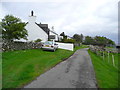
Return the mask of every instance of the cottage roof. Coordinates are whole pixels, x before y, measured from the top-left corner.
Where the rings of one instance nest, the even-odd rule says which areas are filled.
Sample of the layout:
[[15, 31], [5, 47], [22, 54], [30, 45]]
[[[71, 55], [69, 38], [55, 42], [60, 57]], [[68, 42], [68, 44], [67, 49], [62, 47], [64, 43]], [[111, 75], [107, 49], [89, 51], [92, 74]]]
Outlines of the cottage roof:
[[35, 23], [41, 28], [49, 35], [49, 31], [50, 31], [48, 27], [48, 24], [40, 24], [42, 23], [39, 24]]
[[35, 23], [41, 28], [49, 35], [49, 32], [51, 32], [57, 35], [58, 35], [56, 32], [52, 31], [48, 28], [48, 24], [40, 24], [42, 23], [39, 24]]
[[53, 34], [59, 35], [55, 32], [50, 30], [50, 32], [55, 33]]

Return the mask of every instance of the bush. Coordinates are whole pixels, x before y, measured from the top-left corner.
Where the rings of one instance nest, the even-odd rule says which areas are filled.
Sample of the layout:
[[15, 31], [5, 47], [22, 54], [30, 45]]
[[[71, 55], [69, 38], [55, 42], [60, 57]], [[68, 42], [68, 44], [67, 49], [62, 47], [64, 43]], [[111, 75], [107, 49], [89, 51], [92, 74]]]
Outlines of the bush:
[[37, 39], [37, 40], [34, 41], [36, 42], [41, 42], [42, 40], [41, 39]]
[[63, 39], [62, 42], [65, 43], [75, 43], [75, 40], [73, 39]]

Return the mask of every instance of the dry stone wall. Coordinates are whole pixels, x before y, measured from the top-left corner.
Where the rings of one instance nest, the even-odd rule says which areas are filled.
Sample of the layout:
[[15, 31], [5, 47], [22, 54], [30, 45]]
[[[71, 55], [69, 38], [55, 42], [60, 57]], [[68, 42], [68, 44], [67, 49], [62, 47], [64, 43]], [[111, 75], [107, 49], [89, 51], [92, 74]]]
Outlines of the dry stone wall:
[[2, 51], [10, 51], [19, 50], [32, 49], [41, 48], [42, 44], [41, 42], [37, 43], [31, 42], [13, 42], [9, 43], [3, 43], [2, 46]]

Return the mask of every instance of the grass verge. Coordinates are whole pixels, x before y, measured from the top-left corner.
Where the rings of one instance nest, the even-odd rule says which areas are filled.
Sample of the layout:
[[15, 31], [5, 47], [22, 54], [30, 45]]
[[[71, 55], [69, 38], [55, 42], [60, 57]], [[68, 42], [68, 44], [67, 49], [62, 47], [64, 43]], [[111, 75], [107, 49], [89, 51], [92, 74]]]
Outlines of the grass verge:
[[22, 87], [33, 80], [41, 74], [45, 72], [51, 68], [52, 67], [59, 63], [63, 60], [67, 58], [71, 55], [77, 50], [83, 48], [85, 48], [85, 46], [80, 46], [82, 47], [75, 47], [74, 51], [70, 51], [61, 49], [58, 49], [58, 50], [54, 52], [48, 51], [43, 51], [40, 49], [25, 50], [13, 51], [6, 52], [2, 53], [2, 70], [3, 68], [2, 72], [3, 78], [2, 82], [3, 80], [2, 87], [5, 88], [18, 88]]
[[2, 89], [2, 53], [0, 51], [0, 89]]
[[89, 50], [88, 51], [89, 53], [92, 60], [92, 61], [94, 68], [96, 76], [97, 81], [98, 83], [98, 87], [101, 88], [118, 88], [119, 87], [120, 88], [119, 84], [118, 80], [119, 81], [118, 77], [120, 73], [120, 71], [118, 67], [118, 61], [118, 57], [120, 54], [118, 55], [119, 54], [114, 54], [115, 58], [115, 63], [117, 66], [115, 67], [113, 66], [112, 61], [112, 57], [110, 57], [110, 60], [108, 64], [108, 58], [107, 57], [103, 59], [103, 58], [97, 55]]

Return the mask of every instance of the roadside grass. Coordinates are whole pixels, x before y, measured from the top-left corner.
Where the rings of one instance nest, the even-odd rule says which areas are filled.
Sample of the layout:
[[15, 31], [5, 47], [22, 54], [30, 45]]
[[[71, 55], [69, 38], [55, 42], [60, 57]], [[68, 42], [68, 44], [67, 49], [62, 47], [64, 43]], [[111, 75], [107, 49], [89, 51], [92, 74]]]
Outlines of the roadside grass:
[[101, 88], [118, 88], [119, 87], [120, 88], [119, 84], [119, 80], [118, 77], [120, 74], [120, 69], [118, 68], [118, 64], [119, 62], [118, 61], [119, 57], [118, 57], [120, 54], [114, 54], [115, 58], [115, 65], [116, 65], [114, 68], [112, 60], [112, 56], [111, 55], [113, 54], [110, 54], [109, 61], [109, 64], [108, 61], [107, 55], [103, 60], [103, 58], [97, 55], [89, 50], [88, 51], [89, 53], [92, 60], [92, 61], [94, 68], [96, 76], [97, 81], [98, 83], [98, 87]]
[[55, 52], [47, 51], [42, 51], [41, 49], [37, 49], [23, 50], [15, 51], [3, 52], [2, 55], [2, 72], [3, 70], [2, 74], [3, 76], [2, 83], [3, 81], [2, 85], [2, 88], [18, 88], [22, 87], [33, 80], [40, 75], [48, 70], [52, 67], [59, 63], [63, 60], [67, 58], [71, 55], [77, 50], [82, 48], [86, 48], [82, 46], [81, 46], [79, 47], [75, 47], [74, 51], [65, 50], [61, 49], [56, 50]]
[[77, 49], [88, 48], [88, 46], [86, 45], [82, 45], [80, 46], [76, 46], [74, 49], [74, 51], [79, 50]]
[[110, 47], [106, 46], [106, 48], [113, 48], [115, 47]]
[[56, 52], [44, 51], [40, 50], [42, 49], [34, 49], [32, 50], [24, 50], [8, 52], [4, 52], [2, 56], [3, 62], [3, 88], [12, 88], [21, 87], [27, 83], [33, 80], [38, 76], [44, 72], [48, 70], [56, 64], [60, 62], [61, 62], [61, 60], [65, 58], [70, 56], [73, 52], [71, 51], [58, 49]]
[[0, 51], [0, 90], [2, 87], [2, 53]]

